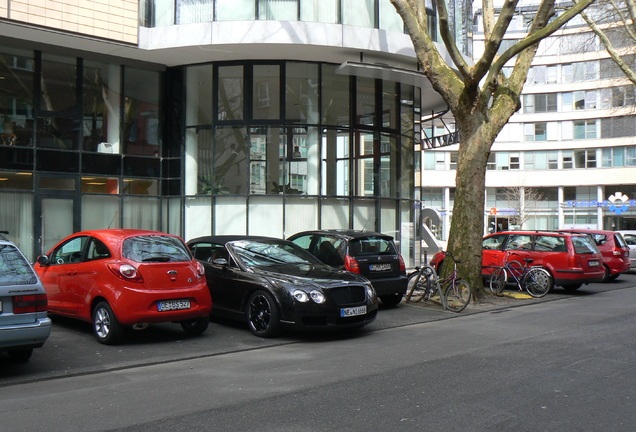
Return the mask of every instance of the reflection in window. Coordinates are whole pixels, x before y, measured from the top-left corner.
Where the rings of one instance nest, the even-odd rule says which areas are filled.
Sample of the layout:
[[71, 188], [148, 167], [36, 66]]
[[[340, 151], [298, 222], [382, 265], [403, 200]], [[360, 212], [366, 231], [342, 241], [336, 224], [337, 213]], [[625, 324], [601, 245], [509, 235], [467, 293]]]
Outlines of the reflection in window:
[[159, 156], [160, 132], [159, 123], [160, 77], [159, 73], [131, 68], [125, 68], [124, 91], [125, 100], [124, 111], [124, 123], [123, 127], [125, 148], [125, 153], [130, 155]]
[[84, 65], [83, 74], [83, 114], [82, 129], [83, 137], [82, 150], [104, 153], [119, 153], [119, 128], [120, 68], [116, 66], [87, 61]]
[[212, 193], [229, 194], [246, 194], [249, 179], [247, 171], [247, 163], [250, 152], [251, 144], [250, 139], [247, 134], [246, 128], [217, 128], [215, 131], [213, 157], [213, 174]]
[[77, 106], [76, 93], [77, 84], [76, 63], [75, 58], [60, 57], [43, 54], [41, 64], [41, 82], [40, 109], [48, 111], [61, 112], [74, 112]]
[[285, 90], [286, 104], [286, 119], [291, 120], [300, 121], [315, 124], [319, 121], [319, 116], [318, 94], [319, 90], [318, 69], [318, 65], [309, 63], [298, 63], [288, 62], [286, 66], [286, 86]]
[[48, 148], [68, 150], [78, 150], [78, 141], [79, 131], [77, 128], [77, 123], [73, 120], [69, 118], [51, 117], [39, 117], [37, 120], [37, 146], [41, 148]]
[[350, 126], [350, 106], [349, 102], [350, 92], [350, 81], [349, 76], [334, 74], [335, 66], [324, 64], [322, 67], [322, 73], [323, 81], [321, 87], [323, 91], [322, 98], [322, 122], [328, 125], [341, 126]]
[[237, 120], [243, 119], [243, 103], [244, 99], [243, 88], [243, 66], [225, 66], [218, 68], [218, 89], [217, 100], [218, 120], [222, 121]]
[[256, 65], [253, 69], [253, 75], [254, 85], [253, 92], [254, 96], [253, 105], [253, 118], [258, 119], [280, 119], [280, 67], [277, 65]]

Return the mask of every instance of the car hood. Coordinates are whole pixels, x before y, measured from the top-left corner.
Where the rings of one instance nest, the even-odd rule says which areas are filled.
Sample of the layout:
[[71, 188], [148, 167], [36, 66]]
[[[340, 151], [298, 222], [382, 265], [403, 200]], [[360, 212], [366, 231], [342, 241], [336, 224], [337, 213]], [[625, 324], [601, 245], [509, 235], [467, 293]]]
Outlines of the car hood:
[[301, 285], [313, 285], [317, 287], [326, 288], [340, 286], [350, 284], [369, 284], [367, 279], [359, 275], [324, 265], [306, 264], [285, 264], [265, 267], [255, 267], [251, 269], [253, 273], [258, 274], [271, 280]]

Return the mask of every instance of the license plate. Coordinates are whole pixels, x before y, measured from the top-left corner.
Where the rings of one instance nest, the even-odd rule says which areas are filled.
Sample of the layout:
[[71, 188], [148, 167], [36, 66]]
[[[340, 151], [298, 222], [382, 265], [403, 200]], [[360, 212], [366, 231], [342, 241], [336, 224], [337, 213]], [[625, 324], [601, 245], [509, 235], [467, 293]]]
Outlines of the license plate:
[[592, 267], [595, 266], [599, 266], [599, 261], [597, 260], [590, 260], [588, 264], [590, 264], [588, 265]]
[[363, 315], [367, 313], [367, 307], [365, 306], [360, 306], [358, 307], [342, 308], [340, 314], [341, 317], [348, 317], [352, 316]]
[[371, 264], [370, 266], [370, 270], [373, 271], [384, 271], [391, 270], [391, 264], [389, 263], [385, 263], [383, 264]]
[[190, 308], [190, 300], [171, 300], [169, 301], [162, 301], [158, 303], [158, 311], [164, 311], [181, 310]]

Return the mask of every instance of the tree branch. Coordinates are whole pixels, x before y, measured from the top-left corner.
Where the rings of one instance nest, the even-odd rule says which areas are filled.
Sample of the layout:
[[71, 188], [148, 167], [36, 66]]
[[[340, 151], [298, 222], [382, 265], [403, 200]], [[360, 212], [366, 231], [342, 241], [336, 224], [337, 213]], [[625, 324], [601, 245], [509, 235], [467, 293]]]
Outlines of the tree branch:
[[474, 81], [473, 75], [463, 56], [460, 52], [455, 42], [455, 37], [451, 33], [448, 18], [448, 12], [446, 6], [445, 0], [436, 1], [440, 30], [440, 34], [450, 56], [458, 69], [459, 72], [466, 82]]
[[593, 32], [597, 35], [604, 45], [612, 60], [634, 85], [636, 85], [636, 74], [621, 57], [603, 30], [593, 21], [589, 17], [584, 11], [581, 15]]

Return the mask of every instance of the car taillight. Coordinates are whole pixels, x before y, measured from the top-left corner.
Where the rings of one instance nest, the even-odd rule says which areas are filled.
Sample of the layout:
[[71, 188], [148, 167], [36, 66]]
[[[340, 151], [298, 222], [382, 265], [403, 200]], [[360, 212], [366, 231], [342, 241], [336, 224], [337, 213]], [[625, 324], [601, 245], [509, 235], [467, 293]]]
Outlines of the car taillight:
[[143, 283], [143, 279], [141, 275], [136, 268], [129, 264], [114, 263], [116, 264], [109, 264], [107, 265], [113, 274], [119, 278], [128, 281], [138, 283]]
[[198, 261], [196, 262], [197, 272], [198, 278], [200, 279], [204, 276], [205, 272], [204, 266], [199, 262]]
[[614, 256], [621, 256], [625, 253], [622, 250], [618, 249], [613, 249], [612, 252]]
[[47, 312], [47, 294], [39, 294], [35, 295], [13, 296], [13, 313], [16, 314], [32, 313], [37, 312]]
[[360, 268], [358, 263], [356, 259], [348, 255], [346, 255], [344, 261], [345, 269], [350, 272], [360, 274]]
[[398, 255], [400, 266], [400, 271], [406, 271], [406, 268], [405, 263], [401, 255], [399, 253]]

